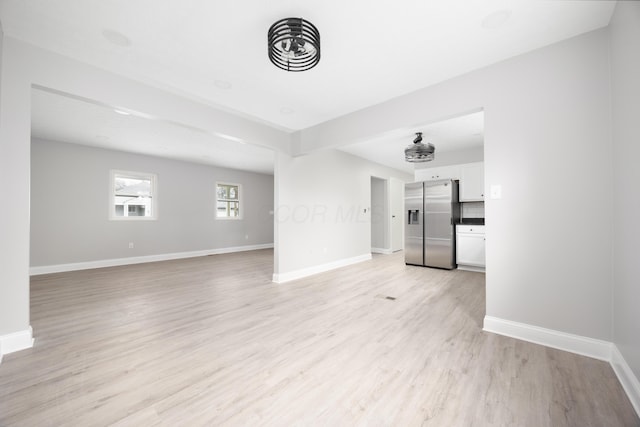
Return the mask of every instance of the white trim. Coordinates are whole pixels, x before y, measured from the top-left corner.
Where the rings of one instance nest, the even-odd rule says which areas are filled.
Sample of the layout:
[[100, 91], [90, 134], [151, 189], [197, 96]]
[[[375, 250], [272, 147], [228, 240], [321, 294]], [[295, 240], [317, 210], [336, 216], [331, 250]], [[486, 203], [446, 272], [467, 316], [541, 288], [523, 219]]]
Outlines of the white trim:
[[640, 417], [640, 382], [631, 369], [615, 344], [613, 343], [611, 365], [639, 417]]
[[563, 332], [497, 318], [489, 316], [485, 316], [483, 330], [510, 337], [586, 356], [605, 361], [611, 361], [612, 349], [613, 344], [609, 342]]
[[461, 270], [475, 272], [485, 273], [485, 267], [481, 267], [466, 265], [458, 265], [456, 269]]
[[385, 254], [388, 255], [393, 253], [391, 249], [389, 248], [376, 248], [372, 247], [371, 249], [371, 253]]
[[542, 345], [609, 362], [636, 412], [640, 417], [640, 382], [615, 344], [610, 342], [562, 332], [489, 316], [485, 316], [483, 330], [486, 331]]
[[274, 248], [273, 242], [267, 244], [249, 245], [205, 250], [162, 254], [113, 259], [54, 265], [30, 267], [30, 275], [36, 275], [63, 272], [89, 269], [109, 267], [152, 262], [180, 259], [220, 254]]
[[[243, 193], [244, 193], [242, 184], [220, 181], [216, 181], [215, 186], [215, 214], [214, 218], [217, 220], [244, 220], [244, 208]], [[228, 186], [234, 186], [238, 188], [238, 200], [237, 198], [239, 212], [239, 216], [235, 217], [217, 217], [217, 204], [218, 200], [217, 191], [219, 185]]]
[[11, 353], [30, 348], [33, 346], [34, 342], [32, 329], [30, 325], [27, 330], [20, 331], [0, 336], [0, 362], [2, 355]]
[[[111, 221], [154, 221], [158, 219], [158, 178], [157, 174], [153, 173], [130, 171], [112, 169], [110, 170], [109, 195], [109, 212], [108, 219]], [[137, 216], [116, 216], [114, 209], [116, 196], [115, 191], [115, 182], [116, 174], [128, 178], [150, 179], [151, 195], [151, 216], [147, 217]]]
[[273, 274], [273, 282], [278, 283], [283, 283], [302, 278], [354, 264], [372, 259], [371, 253], [361, 255], [332, 262], [315, 266], [280, 274]]

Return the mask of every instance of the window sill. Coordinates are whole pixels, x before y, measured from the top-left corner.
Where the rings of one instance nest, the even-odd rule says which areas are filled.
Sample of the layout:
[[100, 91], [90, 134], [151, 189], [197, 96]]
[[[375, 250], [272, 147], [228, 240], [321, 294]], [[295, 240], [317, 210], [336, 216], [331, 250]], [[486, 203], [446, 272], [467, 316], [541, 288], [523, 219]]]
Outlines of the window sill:
[[109, 220], [112, 221], [154, 221], [158, 219], [157, 217], [110, 217]]

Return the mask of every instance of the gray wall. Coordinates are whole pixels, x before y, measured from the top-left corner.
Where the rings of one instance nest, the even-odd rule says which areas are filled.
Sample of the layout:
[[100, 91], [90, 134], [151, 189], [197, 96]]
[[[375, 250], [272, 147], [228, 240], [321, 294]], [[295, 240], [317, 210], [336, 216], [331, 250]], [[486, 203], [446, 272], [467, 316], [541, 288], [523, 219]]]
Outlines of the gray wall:
[[[0, 211], [0, 337], [12, 333], [29, 333], [29, 215], [30, 97], [30, 86], [23, 78], [25, 72], [22, 65], [11, 59], [20, 56], [20, 52], [7, 36], [3, 35], [0, 67], [0, 180], [3, 184], [3, 207]], [[10, 203], [11, 209], [6, 209], [4, 203]]]
[[640, 378], [640, 318], [638, 306], [640, 302], [640, 265], [638, 260], [640, 237], [640, 229], [637, 225], [640, 208], [640, 169], [638, 165], [640, 152], [640, 2], [618, 2], [610, 27], [611, 43], [614, 163], [614, 216], [615, 224], [614, 247], [614, 342], [635, 374], [636, 378]]
[[277, 155], [275, 179], [277, 211], [275, 237], [276, 243], [274, 274], [281, 275], [371, 254], [371, 189], [371, 176], [383, 178], [395, 177], [405, 182], [413, 182], [413, 176], [363, 159], [338, 150], [328, 149], [297, 157], [293, 157], [281, 153]]
[[[33, 139], [32, 143], [31, 162], [31, 266], [43, 266], [92, 261], [273, 243], [273, 176], [228, 169], [65, 143]], [[156, 173], [158, 178], [158, 219], [139, 221], [109, 220], [109, 173], [111, 169]], [[242, 184], [243, 220], [215, 220], [215, 186], [216, 180]], [[128, 249], [128, 242], [134, 242], [134, 249]]]
[[235, 136], [247, 142], [259, 144], [272, 149], [289, 150], [292, 137], [287, 133], [233, 114], [217, 109], [106, 71], [6, 36], [2, 40], [0, 81], [0, 182], [5, 183], [3, 190], [4, 200], [11, 200], [11, 209], [0, 209], [0, 309], [0, 341], [11, 334], [10, 339], [15, 342], [16, 333], [20, 342], [13, 347], [29, 347], [31, 333], [29, 324], [30, 196], [30, 145], [31, 91], [34, 84], [93, 100], [103, 105], [120, 106], [158, 118], [167, 119], [210, 132]]
[[[604, 29], [563, 41], [319, 125], [301, 132], [301, 150], [351, 143], [391, 131], [483, 109], [485, 120], [484, 146], [485, 186], [502, 185], [502, 199], [485, 201], [486, 223], [486, 258], [487, 316], [609, 341], [612, 337], [612, 248], [613, 244], [611, 110], [608, 30]], [[317, 155], [318, 168], [330, 169], [330, 164]], [[292, 171], [287, 182], [295, 182], [304, 171]], [[330, 236], [324, 233], [326, 240], [340, 239], [338, 230], [332, 230]]]
[[[637, 235], [623, 235], [635, 222], [633, 201], [637, 174], [627, 162], [637, 158], [637, 135], [631, 119], [621, 116], [626, 108], [637, 117], [637, 99], [625, 99], [625, 92], [636, 89], [635, 70], [625, 71], [628, 53], [637, 48], [637, 23], [623, 25], [619, 22], [637, 18], [617, 12], [611, 41], [608, 30], [601, 30], [544, 48], [346, 116], [294, 135], [295, 146], [304, 151], [353, 142], [391, 130], [485, 109], [485, 185], [502, 184], [503, 199], [487, 201], [487, 313], [492, 316], [608, 340], [615, 339], [637, 373], [637, 342], [631, 340], [639, 322], [630, 301], [637, 301], [637, 271], [632, 257]], [[0, 209], [0, 335], [23, 331], [29, 328], [29, 264], [30, 102], [31, 84], [37, 84], [99, 101], [108, 105], [118, 105], [214, 132], [237, 135], [245, 140], [287, 150], [292, 140], [289, 135], [29, 45], [4, 36], [0, 69], [0, 179], [4, 184], [4, 200], [11, 200], [11, 209]], [[286, 272], [368, 252], [370, 234], [339, 227], [325, 229], [307, 224], [291, 224], [275, 234], [283, 258], [292, 262], [279, 266]], [[332, 186], [333, 181], [318, 186], [318, 197], [334, 210], [343, 203], [359, 205], [367, 199], [348, 200], [351, 190], [363, 183], [367, 194], [371, 172], [364, 167], [348, 172], [352, 165], [339, 155], [314, 154], [302, 159], [279, 154], [275, 189], [283, 195], [282, 201], [295, 203], [297, 194], [304, 194], [304, 186], [296, 187], [295, 180], [305, 175], [305, 166], [312, 169], [309, 187], [333, 174], [333, 160], [339, 160], [340, 176], [350, 181], [346, 188]], [[358, 241], [345, 250], [327, 255], [307, 256], [319, 243], [306, 237], [319, 237], [327, 248], [339, 248], [344, 243]], [[613, 79], [622, 78], [613, 100], [615, 125], [611, 127], [611, 78], [609, 66], [610, 41], [614, 59]], [[637, 8], [637, 3], [621, 2], [618, 7]], [[612, 288], [614, 246], [616, 286]], [[615, 130], [615, 157], [611, 141]], [[619, 193], [611, 184], [621, 184]], [[614, 240], [613, 220], [617, 221]]]

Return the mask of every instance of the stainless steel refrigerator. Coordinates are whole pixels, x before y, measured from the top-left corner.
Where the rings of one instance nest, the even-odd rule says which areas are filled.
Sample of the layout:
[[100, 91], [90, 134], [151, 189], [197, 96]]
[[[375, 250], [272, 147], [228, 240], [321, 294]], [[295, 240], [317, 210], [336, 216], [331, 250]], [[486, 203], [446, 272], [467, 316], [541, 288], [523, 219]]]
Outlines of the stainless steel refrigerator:
[[405, 184], [405, 264], [451, 269], [456, 268], [455, 258], [455, 224], [459, 222], [460, 214], [460, 206], [458, 200], [458, 182], [453, 180], [440, 180], [436, 181], [428, 181]]

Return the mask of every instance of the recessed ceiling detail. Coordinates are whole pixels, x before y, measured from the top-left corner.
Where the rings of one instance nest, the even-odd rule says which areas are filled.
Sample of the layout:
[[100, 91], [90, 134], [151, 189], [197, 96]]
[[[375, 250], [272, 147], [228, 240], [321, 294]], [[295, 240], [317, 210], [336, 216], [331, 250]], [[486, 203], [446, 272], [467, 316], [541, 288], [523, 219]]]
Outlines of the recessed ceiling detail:
[[[164, 1], [142, 0], [113, 2], [101, 0], [0, 0], [3, 36], [17, 39], [128, 78], [172, 92], [197, 102], [204, 102], [292, 131], [304, 129], [533, 50], [606, 26], [616, 5], [613, 1], [486, 0], [480, 1], [351, 0], [341, 2], [338, 10], [333, 2], [310, 2], [283, 0], [204, 1], [200, 0]], [[276, 20], [292, 15], [308, 19], [316, 25], [322, 37], [322, 58], [320, 64], [308, 72], [288, 73], [273, 66], [267, 55], [267, 30]], [[497, 31], [489, 31], [481, 26], [482, 19], [505, 8], [511, 11], [510, 19]], [[222, 90], [211, 82], [215, 77], [235, 83], [232, 90]], [[296, 114], [281, 114], [280, 106], [295, 108]], [[108, 29], [126, 37], [103, 35], [101, 29]]]
[[229, 168], [269, 174], [273, 174], [274, 160], [274, 151], [259, 146], [245, 143], [241, 138], [221, 133], [214, 133], [133, 111], [127, 115], [116, 114], [116, 111], [128, 112], [127, 110], [34, 88], [32, 92], [32, 136], [41, 139], [72, 143], [141, 154], [168, 158]]
[[121, 33], [114, 30], [109, 29], [105, 29], [102, 33], [103, 37], [108, 41], [113, 44], [120, 47], [128, 47], [132, 45], [131, 41], [128, 37]]
[[416, 166], [421, 163], [406, 162], [403, 150], [407, 147], [407, 143], [411, 141], [410, 136], [415, 133], [421, 132], [424, 139], [434, 144], [438, 150], [438, 157], [459, 153], [481, 150], [484, 144], [484, 111], [464, 115], [433, 123], [418, 125], [413, 128], [402, 128], [380, 135], [374, 136], [367, 140], [339, 148], [340, 150], [389, 167], [409, 173], [413, 173]]
[[488, 29], [497, 29], [503, 26], [507, 22], [511, 15], [511, 10], [500, 10], [495, 12], [488, 15], [483, 19], [481, 24], [483, 28]]
[[215, 86], [220, 89], [225, 90], [231, 89], [232, 85], [230, 82], [223, 80], [215, 80], [214, 83]]

